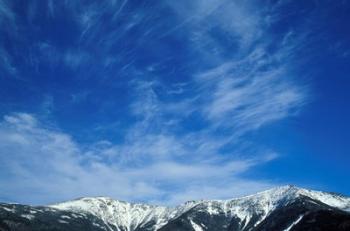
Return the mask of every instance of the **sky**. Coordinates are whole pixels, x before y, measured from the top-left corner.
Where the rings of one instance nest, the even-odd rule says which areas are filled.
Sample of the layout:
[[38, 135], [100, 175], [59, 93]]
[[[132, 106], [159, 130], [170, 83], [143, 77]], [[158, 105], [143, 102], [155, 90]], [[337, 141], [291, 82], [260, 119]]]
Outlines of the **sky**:
[[174, 205], [188, 200], [232, 198], [287, 184], [350, 195], [350, 103], [350, 56], [349, 1], [315, 0], [305, 1], [277, 0], [170, 0], [156, 1], [136, 0], [65, 1], [41, 0], [0, 0], [0, 201], [40, 205], [53, 203], [85, 196], [107, 196], [115, 199], [156, 204]]

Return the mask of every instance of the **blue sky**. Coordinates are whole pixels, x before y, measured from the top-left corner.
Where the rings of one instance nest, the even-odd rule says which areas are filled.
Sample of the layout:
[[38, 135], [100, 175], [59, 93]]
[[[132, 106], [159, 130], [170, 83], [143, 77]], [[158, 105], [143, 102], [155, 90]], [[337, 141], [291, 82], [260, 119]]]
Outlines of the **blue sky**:
[[348, 27], [350, 5], [349, 1], [276, 1], [244, 0], [144, 1], [112, 0], [96, 1], [0, 1], [0, 201], [45, 204], [85, 196], [107, 196], [123, 200], [164, 204], [174, 204], [194, 199], [232, 198], [280, 185], [291, 184], [320, 190], [335, 191], [349, 195], [350, 132], [350, 77], [350, 31]]

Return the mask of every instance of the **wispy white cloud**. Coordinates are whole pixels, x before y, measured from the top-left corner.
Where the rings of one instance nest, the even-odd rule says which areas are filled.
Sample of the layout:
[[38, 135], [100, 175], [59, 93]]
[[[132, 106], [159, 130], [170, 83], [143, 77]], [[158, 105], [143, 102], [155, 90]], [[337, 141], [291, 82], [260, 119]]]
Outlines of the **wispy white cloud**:
[[118, 7], [113, 14], [112, 20], [116, 20], [116, 19], [125, 6], [127, 4], [128, 0], [114, 0], [110, 1], [110, 2], [113, 8], [116, 7]]
[[[186, 108], [177, 108], [181, 111], [200, 112], [206, 120], [206, 125], [209, 131], [220, 129], [229, 129], [233, 137], [262, 127], [271, 123], [297, 114], [299, 110], [307, 101], [308, 95], [305, 87], [297, 83], [290, 64], [290, 60], [303, 38], [290, 31], [280, 40], [273, 37], [267, 32], [273, 22], [278, 20], [275, 16], [273, 21], [271, 17], [281, 3], [269, 5], [260, 5], [253, 1], [215, 1], [167, 2], [178, 17], [180, 22], [186, 22], [182, 31], [186, 31], [187, 35], [191, 35], [191, 48], [205, 64], [211, 68], [202, 67], [202, 71], [195, 73], [191, 83], [194, 92], [190, 100], [187, 100]], [[235, 48], [228, 49], [226, 44], [234, 44]], [[226, 49], [234, 53], [228, 54]], [[221, 33], [224, 38], [218, 37]], [[275, 48], [271, 49], [272, 43]]]
[[65, 53], [63, 59], [65, 64], [69, 67], [73, 68], [73, 69], [81, 66], [87, 63], [90, 59], [90, 55], [86, 52], [70, 50]]
[[52, 0], [48, 0], [47, 3], [48, 12], [51, 17], [54, 17], [55, 15], [55, 2]]
[[0, 68], [3, 68], [5, 70], [6, 74], [9, 74], [11, 76], [16, 76], [17, 72], [17, 70], [15, 66], [13, 64], [12, 58], [10, 54], [4, 49], [1, 46], [0, 48]]
[[[263, 32], [267, 27], [267, 18], [266, 16], [268, 9], [260, 5], [258, 10], [253, 1], [231, 1], [227, 0], [213, 1], [195, 1], [167, 1], [168, 4], [178, 18], [179, 24], [169, 30], [165, 35], [172, 35], [176, 30], [180, 29], [186, 32], [193, 49], [198, 53], [199, 57], [209, 63], [214, 62], [218, 63], [225, 62], [225, 55], [227, 59], [227, 51], [230, 50], [232, 52], [232, 46], [238, 49], [235, 53], [230, 54], [231, 58], [240, 53], [249, 50], [254, 43], [262, 38]], [[225, 37], [220, 42], [219, 36]], [[227, 45], [231, 47], [229, 50]]]
[[[306, 94], [305, 89], [291, 82], [289, 74], [284, 66], [272, 66], [272, 68], [266, 70], [267, 64], [261, 67], [258, 65], [241, 62], [239, 63], [227, 63], [203, 73], [199, 77], [200, 84], [204, 92], [212, 92], [203, 99], [207, 104], [203, 106], [202, 111], [206, 118], [214, 123], [216, 127], [221, 126], [234, 128], [243, 131], [255, 129], [274, 121], [282, 119], [294, 114], [305, 102]], [[257, 60], [253, 62], [259, 62], [262, 60]], [[244, 70], [241, 70], [243, 66]]]
[[75, 70], [87, 64], [91, 61], [91, 56], [89, 52], [85, 50], [74, 49], [70, 48], [65, 49], [61, 49], [54, 44], [49, 41], [38, 41], [33, 48], [33, 53], [35, 53], [32, 59], [36, 60], [29, 60], [31, 63], [31, 65], [43, 65], [48, 66], [53, 69], [59, 66], [67, 67], [73, 70]]
[[10, 4], [5, 0], [1, 0], [0, 3], [0, 26], [3, 22], [4, 24], [4, 20], [11, 23], [14, 22], [15, 18], [15, 14], [10, 6]]
[[[16, 31], [17, 29], [16, 22], [16, 15], [12, 8], [12, 3], [5, 0], [0, 0], [0, 32], [2, 35], [4, 37], [13, 31], [17, 32]], [[0, 68], [4, 70], [4, 74], [17, 77], [17, 70], [14, 64], [13, 63], [13, 58], [6, 48], [3, 43], [1, 44], [0, 45]]]
[[[103, 25], [113, 22], [118, 19], [118, 17], [127, 3], [127, 0], [105, 0], [98, 2], [92, 2], [82, 5], [76, 2], [72, 2], [66, 1], [64, 5], [67, 10], [68, 8], [73, 17], [80, 28], [80, 41], [89, 40], [96, 37], [99, 33]], [[114, 40], [123, 33], [119, 28], [115, 31], [105, 31], [105, 36], [109, 37], [113, 33]], [[102, 18], [107, 21], [102, 22]]]
[[[207, 184], [209, 188], [215, 185], [224, 187], [219, 179], [224, 179], [226, 187], [232, 188], [237, 180], [243, 180], [238, 176], [260, 162], [269, 160], [264, 159], [228, 161], [225, 164], [213, 161], [208, 161], [201, 163], [184, 163], [174, 160], [158, 158], [148, 164], [145, 162], [141, 165], [132, 165], [116, 160], [109, 162], [101, 155], [110, 155], [120, 158], [130, 154], [117, 149], [113, 150], [111, 143], [106, 142], [84, 148], [73, 140], [69, 135], [44, 125], [30, 114], [19, 113], [5, 116], [0, 124], [0, 159], [3, 164], [0, 185], [3, 190], [1, 195], [10, 198], [16, 198], [19, 202], [29, 201], [33, 203], [52, 202], [87, 195], [106, 195], [121, 199], [134, 200], [146, 200], [167, 203], [192, 198], [191, 191], [185, 197], [182, 192], [190, 191], [199, 185]], [[263, 188], [270, 184], [257, 181], [254, 190]], [[239, 177], [227, 185], [228, 178], [232, 178]], [[223, 196], [212, 193], [210, 197]], [[10, 195], [16, 190], [16, 197]], [[170, 189], [165, 186], [172, 185]], [[165, 198], [161, 202], [160, 198]], [[229, 196], [228, 192], [225, 196]]]

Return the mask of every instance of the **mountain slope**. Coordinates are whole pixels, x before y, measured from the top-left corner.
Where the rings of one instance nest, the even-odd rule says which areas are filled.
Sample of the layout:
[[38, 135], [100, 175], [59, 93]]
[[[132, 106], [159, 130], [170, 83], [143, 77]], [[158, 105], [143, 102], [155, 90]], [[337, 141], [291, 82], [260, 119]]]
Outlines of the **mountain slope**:
[[243, 231], [250, 230], [350, 230], [350, 198], [334, 194], [303, 189], [291, 186], [283, 186], [249, 196], [227, 200], [208, 200], [187, 202], [176, 207], [167, 207], [142, 204], [134, 204], [103, 197], [96, 197], [84, 198], [44, 207], [33, 207], [20, 205], [0, 204], [0, 231], [19, 230], [68, 230], [88, 230], [133, 231], [152, 231], [156, 230], [163, 231], [201, 231], [208, 230], [212, 231], [235, 230]]

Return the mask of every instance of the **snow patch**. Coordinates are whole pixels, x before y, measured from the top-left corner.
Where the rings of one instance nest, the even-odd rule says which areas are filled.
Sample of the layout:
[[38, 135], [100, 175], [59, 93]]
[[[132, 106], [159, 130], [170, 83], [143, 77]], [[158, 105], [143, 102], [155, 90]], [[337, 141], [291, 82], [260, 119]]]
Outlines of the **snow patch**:
[[195, 221], [190, 220], [190, 222], [192, 226], [195, 231], [203, 231], [203, 228], [199, 225], [194, 222]]
[[298, 224], [303, 217], [305, 215], [302, 215], [295, 221], [286, 229], [283, 231], [290, 231], [292, 227], [293, 228], [296, 224]]
[[26, 214], [22, 214], [21, 217], [25, 218], [30, 220], [35, 218], [35, 216], [34, 215]]
[[3, 207], [3, 209], [9, 212], [15, 213], [15, 209], [13, 207], [12, 209], [5, 207]]
[[66, 219], [71, 219], [71, 217], [64, 215], [62, 215], [61, 218]]
[[67, 224], [70, 223], [64, 220], [59, 219], [58, 222], [61, 223], [65, 223]]

